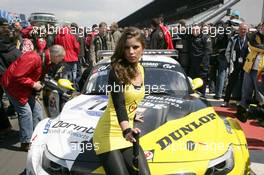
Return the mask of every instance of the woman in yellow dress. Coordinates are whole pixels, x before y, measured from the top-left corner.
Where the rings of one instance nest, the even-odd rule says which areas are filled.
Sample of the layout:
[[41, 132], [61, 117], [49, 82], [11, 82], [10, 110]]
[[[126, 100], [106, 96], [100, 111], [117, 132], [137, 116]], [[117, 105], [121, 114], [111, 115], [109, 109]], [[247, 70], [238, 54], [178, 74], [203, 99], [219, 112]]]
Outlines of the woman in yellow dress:
[[[143, 98], [145, 93], [144, 80], [144, 70], [142, 66], [139, 62], [142, 56], [145, 45], [143, 36], [141, 34], [140, 30], [134, 27], [130, 27], [125, 30], [121, 37], [111, 58], [111, 70], [110, 68], [107, 90], [109, 93], [108, 106], [100, 119], [94, 132], [93, 142], [100, 147], [96, 150], [95, 150], [102, 164], [107, 175], [123, 175], [134, 174], [135, 172], [132, 167], [133, 151], [132, 143], [137, 141], [136, 140], [133, 135], [141, 132], [139, 128], [133, 128], [133, 122], [136, 115], [136, 110], [138, 105]], [[140, 146], [138, 160], [139, 174], [144, 175], [149, 175], [150, 173], [148, 165], [141, 147]]]

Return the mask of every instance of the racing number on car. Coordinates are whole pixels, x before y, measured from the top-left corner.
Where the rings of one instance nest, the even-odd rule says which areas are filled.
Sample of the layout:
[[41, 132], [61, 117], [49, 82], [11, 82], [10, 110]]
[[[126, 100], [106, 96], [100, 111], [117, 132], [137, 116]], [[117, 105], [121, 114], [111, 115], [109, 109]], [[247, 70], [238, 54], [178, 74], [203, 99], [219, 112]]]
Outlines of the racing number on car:
[[86, 109], [90, 110], [93, 110], [96, 106], [100, 104], [100, 101], [96, 100], [92, 102], [94, 103]]
[[106, 108], [107, 102], [103, 102], [99, 100], [96, 100], [93, 105], [88, 108], [88, 110], [102, 110]]
[[105, 109], [107, 105], [107, 101], [105, 101], [97, 98], [95, 99], [90, 99], [78, 104], [71, 107], [71, 109], [89, 110], [103, 110]]

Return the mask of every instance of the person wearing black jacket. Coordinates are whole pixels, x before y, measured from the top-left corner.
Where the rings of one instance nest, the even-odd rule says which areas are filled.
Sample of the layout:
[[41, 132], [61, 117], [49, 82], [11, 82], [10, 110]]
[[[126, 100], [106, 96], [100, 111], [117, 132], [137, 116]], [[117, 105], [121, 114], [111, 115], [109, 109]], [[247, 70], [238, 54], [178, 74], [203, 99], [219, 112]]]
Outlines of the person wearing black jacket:
[[235, 35], [231, 37], [227, 46], [226, 52], [225, 55], [229, 63], [230, 67], [230, 74], [228, 78], [228, 82], [225, 95], [224, 101], [225, 103], [221, 105], [224, 106], [228, 106], [231, 96], [235, 90], [239, 96], [237, 100], [240, 100], [241, 96], [242, 83], [244, 74], [243, 66], [245, 62], [247, 56], [249, 52], [248, 47], [248, 39], [247, 35], [248, 31], [248, 27], [245, 23], [241, 23], [239, 27], [239, 34]]
[[[9, 27], [7, 20], [3, 18], [0, 18], [0, 79], [1, 79], [3, 74], [5, 71], [13, 61], [17, 59], [21, 54], [21, 52], [17, 49], [15, 43], [12, 41], [16, 41], [14, 40], [14, 36], [10, 30]], [[1, 113], [0, 120], [0, 132], [1, 134], [11, 129], [11, 125], [5, 112], [3, 105], [2, 99], [4, 92], [2, 87], [0, 84], [0, 115]]]
[[189, 48], [188, 46], [189, 36], [187, 32], [187, 30], [186, 21], [182, 19], [182, 20], [179, 21], [179, 25], [177, 26], [178, 27], [173, 29], [177, 31], [176, 32], [173, 36], [173, 44], [176, 50], [177, 49], [179, 51], [179, 55], [178, 60], [181, 65], [183, 68], [186, 74], [189, 76]]
[[81, 78], [83, 72], [82, 70], [82, 66], [87, 63], [85, 56], [86, 58], [85, 51], [85, 47], [84, 32], [82, 28], [78, 28], [80, 27], [75, 23], [72, 23], [71, 25], [71, 29], [74, 29], [76, 31], [75, 35], [76, 39], [80, 46], [80, 51], [78, 55], [77, 72], [76, 79], [74, 84], [76, 89], [79, 91], [80, 91], [79, 84], [79, 82]]
[[151, 24], [151, 28], [152, 26], [153, 30], [150, 36], [150, 49], [167, 49], [167, 46], [164, 35], [159, 25], [160, 23], [160, 22], [158, 18], [154, 18], [153, 20], [152, 18]]
[[211, 40], [209, 36], [208, 35], [204, 35], [201, 31], [200, 26], [197, 25], [192, 27], [192, 34], [190, 37], [189, 43], [190, 65], [190, 77], [193, 78], [201, 78], [203, 81], [203, 86], [197, 90], [201, 93], [204, 98], [205, 97], [206, 87], [208, 74], [209, 66], [209, 55], [211, 52]]
[[218, 100], [222, 98], [222, 95], [225, 83], [226, 78], [226, 74], [228, 66], [228, 61], [225, 55], [227, 45], [229, 40], [227, 32], [228, 32], [225, 27], [224, 23], [219, 22], [219, 23], [216, 27], [220, 28], [221, 26], [224, 30], [225, 28], [225, 31], [221, 33], [220, 32], [216, 34], [215, 41], [214, 50], [216, 54], [216, 64], [217, 62], [216, 71], [216, 79], [215, 94], [214, 98]]

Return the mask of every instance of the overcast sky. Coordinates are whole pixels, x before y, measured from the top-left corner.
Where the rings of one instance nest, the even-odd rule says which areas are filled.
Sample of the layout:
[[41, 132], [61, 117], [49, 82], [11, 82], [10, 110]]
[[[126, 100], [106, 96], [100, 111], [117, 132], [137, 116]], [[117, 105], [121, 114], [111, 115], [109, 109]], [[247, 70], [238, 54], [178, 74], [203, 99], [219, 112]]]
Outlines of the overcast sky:
[[[50, 12], [56, 15], [57, 19], [61, 19], [66, 20], [71, 22], [75, 22], [83, 26], [90, 26], [95, 23], [99, 23], [103, 21], [110, 24], [114, 21], [118, 21], [122, 19], [145, 5], [149, 3], [154, 0], [0, 0], [0, 8], [12, 12], [23, 13], [29, 16], [30, 13], [37, 12]], [[264, 6], [263, 0], [241, 0], [238, 4], [233, 7], [233, 9], [240, 10], [242, 16], [248, 23], [252, 24], [256, 24], [260, 22], [262, 15], [264, 16], [262, 9]]]
[[24, 13], [28, 17], [30, 13], [37, 12], [50, 12], [55, 14], [57, 19], [61, 19], [66, 20], [77, 23], [84, 26], [90, 26], [95, 23], [99, 23], [104, 21], [110, 24], [114, 21], [118, 21], [152, 1], [153, 0], [0, 0], [0, 4], [1, 4], [0, 8], [11, 12]]

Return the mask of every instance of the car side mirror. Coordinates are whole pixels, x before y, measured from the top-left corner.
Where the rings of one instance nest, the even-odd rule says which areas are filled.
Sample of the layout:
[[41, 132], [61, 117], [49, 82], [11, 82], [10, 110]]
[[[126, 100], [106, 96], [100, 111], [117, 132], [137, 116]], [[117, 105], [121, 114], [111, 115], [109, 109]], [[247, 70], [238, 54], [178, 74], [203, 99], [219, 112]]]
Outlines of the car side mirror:
[[203, 86], [203, 80], [200, 78], [196, 78], [194, 79], [193, 79], [191, 83], [192, 83], [192, 89], [195, 90]]
[[58, 86], [65, 89], [70, 90], [76, 91], [76, 89], [72, 87], [73, 83], [67, 79], [59, 79], [58, 82]]

